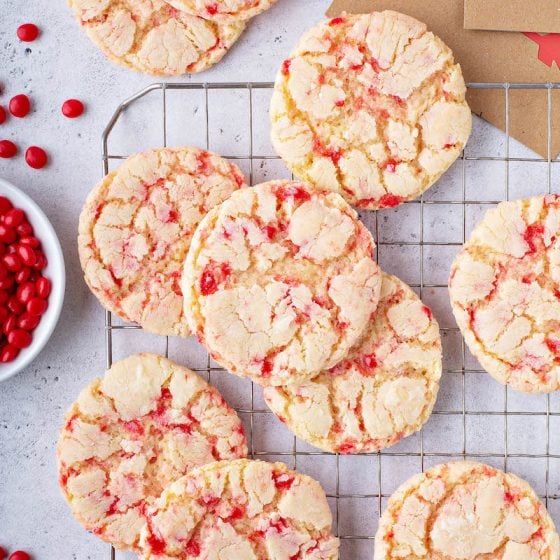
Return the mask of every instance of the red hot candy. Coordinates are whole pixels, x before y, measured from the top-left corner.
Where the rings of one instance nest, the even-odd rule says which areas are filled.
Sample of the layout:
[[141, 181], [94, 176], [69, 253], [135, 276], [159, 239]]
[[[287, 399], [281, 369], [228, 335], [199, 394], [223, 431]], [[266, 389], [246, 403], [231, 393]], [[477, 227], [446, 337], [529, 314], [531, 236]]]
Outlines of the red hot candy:
[[19, 94], [12, 98], [9, 103], [9, 110], [12, 115], [18, 118], [24, 118], [29, 113], [30, 109], [30, 102], [28, 97], [23, 94]]
[[84, 111], [84, 106], [82, 102], [76, 99], [68, 99], [63, 103], [62, 108], [62, 114], [68, 118], [76, 118], [82, 115]]
[[24, 42], [33, 42], [38, 37], [39, 33], [39, 29], [36, 25], [31, 23], [27, 23], [22, 25], [18, 27], [17, 32], [16, 32], [19, 39]]

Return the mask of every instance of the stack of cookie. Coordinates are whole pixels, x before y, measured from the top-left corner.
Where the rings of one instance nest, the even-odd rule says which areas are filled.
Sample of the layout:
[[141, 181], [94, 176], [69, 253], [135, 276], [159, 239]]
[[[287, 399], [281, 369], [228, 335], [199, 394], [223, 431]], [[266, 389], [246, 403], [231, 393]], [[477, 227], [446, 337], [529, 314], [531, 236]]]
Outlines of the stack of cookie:
[[171, 76], [204, 71], [222, 59], [243, 32], [247, 21], [271, 6], [277, 0], [72, 0], [68, 0], [78, 21], [92, 41], [108, 59], [122, 66], [147, 74], [159, 76]]
[[250, 552], [271, 550], [282, 558], [300, 557], [333, 560], [338, 557], [338, 540], [331, 535], [332, 517], [324, 491], [317, 482], [306, 476], [290, 471], [281, 463], [272, 464], [247, 460], [247, 445], [242, 423], [217, 390], [191, 371], [157, 355], [144, 353], [116, 362], [101, 380], [97, 379], [85, 388], [67, 413], [58, 444], [59, 479], [63, 493], [74, 515], [85, 528], [117, 548], [137, 552], [143, 560], [175, 557], [184, 558], [217, 558], [216, 553], [226, 547], [232, 558], [255, 558]]

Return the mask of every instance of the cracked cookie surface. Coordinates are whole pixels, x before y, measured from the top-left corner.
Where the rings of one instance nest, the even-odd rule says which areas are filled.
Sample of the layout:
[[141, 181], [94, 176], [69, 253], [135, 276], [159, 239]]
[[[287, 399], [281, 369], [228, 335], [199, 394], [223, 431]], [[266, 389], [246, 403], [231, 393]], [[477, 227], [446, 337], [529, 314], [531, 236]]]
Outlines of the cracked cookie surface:
[[196, 469], [164, 490], [161, 496], [148, 510], [148, 522], [142, 532], [143, 560], [192, 560], [196, 559], [275, 560], [338, 560], [339, 541], [331, 534], [332, 516], [325, 494], [319, 483], [307, 476], [290, 470], [282, 463], [268, 463], [260, 461], [238, 460], [214, 463]]
[[271, 7], [278, 0], [165, 0], [170, 4], [176, 8], [196, 16], [222, 23], [229, 23], [247, 20], [263, 12]]
[[243, 427], [235, 411], [230, 408], [218, 391], [193, 372], [157, 355], [144, 353], [135, 355], [113, 364], [103, 379], [96, 379], [83, 391], [66, 415], [57, 448], [59, 479], [62, 491], [76, 519], [88, 530], [120, 549], [138, 550], [140, 531], [145, 523], [145, 507], [160, 495], [165, 487], [197, 466], [217, 460], [243, 458], [248, 454]]
[[439, 38], [428, 32], [425, 25], [408, 16], [390, 11], [362, 15], [343, 15], [320, 24], [306, 33], [279, 71], [271, 103], [272, 139], [275, 149], [294, 173], [301, 179], [339, 193], [355, 206], [367, 209], [392, 207], [418, 197], [444, 173], [460, 154], [470, 134], [472, 119], [465, 97], [466, 90], [460, 67], [454, 61], [452, 52]]
[[229, 24], [222, 24], [203, 19], [178, 10], [163, 0], [68, 0], [78, 21], [92, 41], [110, 61], [134, 70], [157, 76], [171, 76], [203, 71], [219, 61], [224, 56], [244, 30], [244, 23], [239, 21]]
[[555, 194], [502, 203], [487, 212], [452, 265], [449, 284], [451, 301], [454, 314], [468, 347], [482, 365], [494, 378], [516, 390], [532, 393], [551, 392], [560, 389], [560, 197]]
[[78, 244], [81, 262], [86, 282], [105, 308], [127, 321], [139, 323], [145, 329], [156, 334], [187, 336], [191, 334], [183, 313], [183, 301], [180, 284], [183, 263], [196, 227], [209, 210], [229, 197], [232, 192], [245, 185], [245, 180], [238, 168], [216, 154], [195, 148], [172, 148], [150, 150], [132, 156], [94, 188], [88, 197], [80, 217]]
[[313, 189], [302, 182], [274, 181], [237, 191], [225, 202], [210, 212], [197, 229], [186, 260], [182, 284], [187, 319], [192, 330], [207, 347], [215, 360], [231, 372], [265, 385], [284, 385], [309, 379], [342, 360], [363, 333], [377, 305], [381, 286], [380, 271], [373, 258], [374, 242], [371, 235], [348, 204], [337, 194]]
[[299, 437], [325, 451], [344, 454], [371, 453], [395, 444], [403, 438], [419, 430], [429, 417], [437, 397], [442, 368], [442, 352], [439, 328], [430, 310], [407, 285], [395, 277], [383, 273], [381, 295], [377, 310], [362, 339], [351, 351], [348, 357], [335, 367], [306, 382], [285, 387], [267, 387], [264, 391], [265, 401], [274, 413]]
[[526, 481], [483, 464], [468, 462], [458, 462], [437, 466], [406, 481], [389, 500], [386, 511], [382, 515], [375, 541], [375, 560], [405, 559], [430, 560], [558, 560], [560, 550], [558, 535], [548, 512]]

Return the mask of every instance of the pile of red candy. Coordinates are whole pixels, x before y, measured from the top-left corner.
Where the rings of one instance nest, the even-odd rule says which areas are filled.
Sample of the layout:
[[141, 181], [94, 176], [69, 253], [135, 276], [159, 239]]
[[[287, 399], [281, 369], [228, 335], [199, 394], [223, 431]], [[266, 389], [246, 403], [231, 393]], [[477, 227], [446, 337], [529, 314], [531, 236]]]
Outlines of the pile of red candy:
[[[24, 94], [19, 94], [11, 98], [8, 107], [9, 112], [13, 117], [20, 118], [25, 118], [29, 113], [31, 109], [31, 102], [28, 96]], [[25, 153], [25, 159], [28, 165], [35, 169], [42, 169], [48, 162], [48, 155], [41, 147], [35, 146], [29, 146]], [[82, 102], [76, 99], [69, 99], [64, 102], [61, 109], [64, 116], [71, 118], [79, 117], [83, 113], [84, 109]], [[38, 38], [40, 32], [36, 25], [29, 23], [20, 26], [17, 31], [17, 35], [20, 40], [24, 42], [31, 42]], [[0, 158], [7, 159], [12, 158], [18, 154], [18, 146], [10, 140], [0, 139]], [[6, 121], [8, 114], [4, 108], [0, 104], [0, 125]]]
[[47, 259], [41, 248], [41, 242], [35, 237], [33, 228], [27, 219], [23, 210], [14, 207], [8, 198], [0, 195], [0, 363], [12, 362], [19, 354], [21, 350], [32, 344], [32, 333], [39, 324], [43, 315], [48, 307], [48, 299], [51, 289], [51, 281], [43, 276], [42, 271], [47, 267]]

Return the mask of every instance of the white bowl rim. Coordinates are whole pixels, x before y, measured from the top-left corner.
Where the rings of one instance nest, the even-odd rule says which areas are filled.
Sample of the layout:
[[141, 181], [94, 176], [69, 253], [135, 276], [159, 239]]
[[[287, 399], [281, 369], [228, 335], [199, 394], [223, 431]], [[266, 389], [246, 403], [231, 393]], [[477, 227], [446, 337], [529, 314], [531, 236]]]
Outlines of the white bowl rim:
[[50, 273], [52, 287], [49, 299], [49, 306], [38, 326], [33, 333], [33, 341], [30, 347], [22, 350], [17, 358], [12, 363], [0, 364], [0, 382], [8, 379], [20, 372], [30, 364], [44, 348], [54, 331], [59, 319], [64, 301], [66, 278], [65, 266], [63, 252], [56, 231], [43, 211], [31, 197], [10, 182], [0, 178], [0, 194], [8, 197], [14, 206], [22, 208], [36, 231], [37, 236], [43, 244], [43, 249], [48, 259], [47, 274]]

